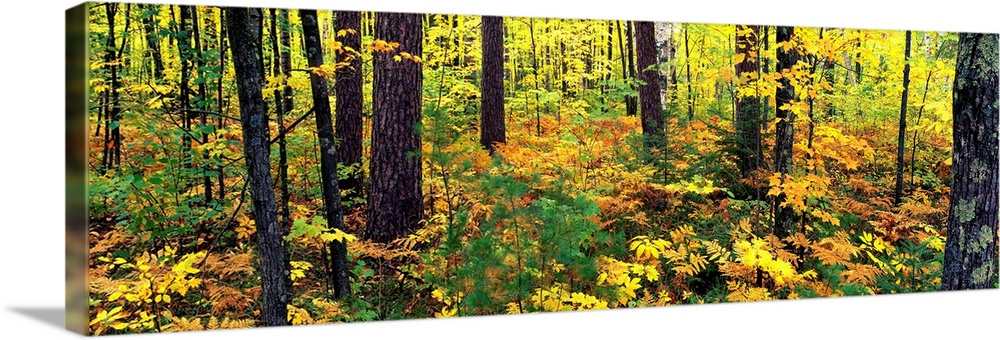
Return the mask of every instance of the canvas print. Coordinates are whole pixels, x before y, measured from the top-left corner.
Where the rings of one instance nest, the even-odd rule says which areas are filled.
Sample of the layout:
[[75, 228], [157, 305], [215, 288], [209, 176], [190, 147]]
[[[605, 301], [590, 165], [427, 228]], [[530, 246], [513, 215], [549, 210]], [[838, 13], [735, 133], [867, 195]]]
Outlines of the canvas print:
[[66, 38], [84, 40], [86, 83], [86, 334], [101, 335], [645, 307], [998, 288], [998, 34], [608, 20], [100, 2], [83, 5], [86, 35]]

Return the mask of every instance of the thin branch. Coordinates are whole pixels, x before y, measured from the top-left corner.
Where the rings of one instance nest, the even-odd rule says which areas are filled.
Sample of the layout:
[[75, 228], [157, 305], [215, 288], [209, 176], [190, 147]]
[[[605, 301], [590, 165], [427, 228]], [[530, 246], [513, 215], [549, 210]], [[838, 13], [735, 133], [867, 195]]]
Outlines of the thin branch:
[[[208, 258], [208, 254], [210, 254], [217, 244], [221, 238], [222, 234], [227, 231], [244, 204], [248, 186], [249, 181], [244, 178], [244, 184], [239, 197], [240, 198], [240, 202], [229, 218], [227, 222], [223, 226], [222, 230], [219, 231], [215, 238], [210, 245], [206, 252], [206, 255], [198, 266], [199, 269], [203, 268], [204, 265]], [[206, 271], [202, 270], [202, 279], [204, 279], [205, 272]]]
[[[284, 130], [283, 133], [280, 133], [268, 142], [268, 145], [274, 144], [281, 138], [294, 129], [294, 127], [310, 115], [315, 111], [315, 106], [297, 119]], [[236, 162], [243, 160], [246, 156], [243, 156], [233, 159], [228, 163], [222, 166], [227, 167]]]

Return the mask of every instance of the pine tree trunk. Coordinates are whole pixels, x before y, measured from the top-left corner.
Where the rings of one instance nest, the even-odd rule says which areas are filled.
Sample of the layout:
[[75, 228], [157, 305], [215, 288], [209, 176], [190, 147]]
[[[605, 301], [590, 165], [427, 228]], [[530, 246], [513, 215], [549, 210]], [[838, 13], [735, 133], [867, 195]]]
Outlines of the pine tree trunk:
[[1000, 158], [998, 151], [998, 128], [1000, 121], [998, 110], [998, 34], [975, 34], [961, 33], [959, 37], [953, 100], [954, 111], [952, 182], [941, 290], [956, 290], [994, 288], [997, 284], [998, 186], [1000, 182], [998, 178]]
[[[317, 127], [320, 151], [320, 167], [325, 215], [328, 222], [328, 226], [333, 229], [345, 230], [338, 177], [337, 172], [338, 156], [335, 142], [326, 80], [322, 75], [315, 73], [310, 73], [310, 80]], [[316, 68], [323, 65], [323, 55], [316, 10], [301, 10], [302, 25], [305, 38], [305, 46], [309, 67]], [[347, 263], [346, 243], [342, 241], [333, 241], [328, 244], [331, 250], [331, 265], [333, 278], [335, 297], [341, 298], [350, 294], [350, 290]]]
[[418, 14], [377, 13], [375, 39], [400, 43], [399, 48], [392, 52], [376, 52], [374, 58], [374, 106], [372, 122], [371, 173], [371, 189], [368, 210], [366, 236], [376, 242], [389, 242], [415, 231], [423, 217], [423, 202], [421, 186], [422, 166], [419, 154], [421, 150], [421, 137], [416, 127], [422, 116], [422, 64], [408, 60], [394, 61], [395, 52], [402, 51], [417, 56], [422, 55], [422, 31]]
[[506, 144], [503, 78], [503, 58], [504, 54], [503, 37], [503, 25], [501, 17], [493, 16], [482, 16], [482, 69], [481, 92], [481, 129], [480, 144], [492, 154], [496, 143]]
[[645, 145], [648, 149], [661, 148], [664, 137], [664, 119], [661, 111], [659, 73], [656, 68], [657, 60], [657, 53], [654, 26], [654, 22], [644, 21], [635, 22], [635, 38], [639, 70], [643, 70], [639, 73], [639, 79], [646, 84], [639, 87], [639, 98], [641, 106], [641, 122]]
[[336, 137], [339, 142], [338, 154], [342, 163], [355, 170], [341, 182], [341, 189], [345, 200], [350, 201], [363, 195], [363, 169], [361, 169], [362, 155], [362, 107], [363, 103], [362, 86], [362, 57], [345, 51], [349, 47], [360, 53], [361, 49], [360, 20], [361, 16], [360, 12], [346, 11], [339, 11], [335, 21], [335, 27], [338, 32], [345, 30], [354, 32], [347, 32], [345, 36], [336, 38], [343, 43], [345, 50], [337, 55], [337, 62], [349, 62], [350, 66], [338, 68], [336, 74], [335, 90], [336, 94]]
[[260, 316], [262, 326], [274, 326], [287, 325], [287, 305], [290, 301], [290, 288], [287, 284], [289, 269], [281, 239], [282, 231], [277, 222], [277, 209], [273, 189], [269, 158], [269, 133], [266, 110], [262, 94], [261, 85], [263, 81], [255, 45], [261, 41], [256, 28], [251, 24], [250, 13], [253, 9], [239, 8], [226, 8], [226, 22], [230, 40], [237, 81], [244, 143], [244, 150], [255, 222], [256, 226], [257, 250], [260, 261], [259, 275], [261, 280], [261, 311]]
[[[789, 109], [781, 109], [784, 105], [792, 103], [796, 99], [794, 89], [787, 78], [783, 77], [780, 81], [781, 87], [775, 90], [776, 104], [776, 118], [779, 120], [776, 125], [776, 140], [774, 149], [775, 171], [781, 174], [783, 182], [792, 169], [792, 146], [794, 142], [794, 129], [795, 114]], [[777, 46], [776, 55], [778, 63], [775, 70], [782, 72], [789, 72], [799, 59], [799, 54], [794, 48], [786, 49], [780, 45], [784, 42], [790, 42], [794, 32], [794, 27], [777, 26], [776, 38]], [[781, 207], [787, 197], [782, 193], [777, 196], [773, 205], [775, 212], [773, 234], [782, 240], [795, 228], [795, 215], [792, 206]]]

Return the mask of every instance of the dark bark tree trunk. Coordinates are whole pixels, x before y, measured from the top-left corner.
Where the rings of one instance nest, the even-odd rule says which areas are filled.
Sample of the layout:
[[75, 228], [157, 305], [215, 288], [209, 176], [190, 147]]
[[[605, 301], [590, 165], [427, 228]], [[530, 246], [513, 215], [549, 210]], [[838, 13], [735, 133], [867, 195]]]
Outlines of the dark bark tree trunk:
[[[761, 167], [761, 163], [763, 159], [763, 151], [761, 145], [760, 115], [761, 110], [758, 96], [736, 96], [736, 112], [735, 127], [737, 131], [738, 147], [738, 166], [742, 179], [750, 178], [752, 173]], [[741, 86], [751, 88], [756, 86], [756, 77], [747, 77], [747, 75], [756, 75], [759, 67], [758, 55], [756, 54], [758, 43], [759, 26], [737, 25], [735, 49], [736, 54], [744, 56], [740, 62], [734, 65], [736, 75], [741, 81]], [[748, 81], [743, 83], [744, 78]]]
[[959, 37], [953, 100], [954, 111], [952, 182], [941, 290], [956, 290], [994, 288], [997, 278], [998, 189], [998, 161], [998, 128], [1000, 121], [998, 110], [998, 34], [973, 34], [961, 33]]
[[[626, 41], [628, 77], [634, 79], [636, 76], [636, 71], [634, 59], [635, 59], [635, 46], [633, 42], [633, 21], [628, 21], [626, 28]], [[626, 114], [629, 116], [633, 116], [637, 114], [638, 98], [632, 94], [625, 97], [626, 103]]]
[[[326, 218], [329, 227], [334, 229], [345, 230], [341, 200], [337, 167], [338, 162], [326, 79], [322, 75], [315, 73], [310, 73], [310, 80], [320, 148], [320, 162], [323, 197]], [[336, 298], [340, 298], [350, 295], [350, 291], [347, 263], [346, 241], [333, 241], [328, 244], [330, 251], [330, 266], [333, 276], [334, 293]], [[320, 67], [323, 63], [323, 55], [316, 10], [300, 10], [305, 45], [309, 67]]]
[[683, 28], [684, 32], [685, 61], [686, 71], [687, 96], [688, 108], [688, 121], [693, 120], [694, 108], [694, 95], [692, 91], [691, 67], [690, 50], [688, 27], [686, 24]]
[[[104, 67], [107, 73], [106, 76], [108, 80], [108, 88], [105, 92], [104, 97], [106, 100], [104, 104], [108, 106], [104, 115], [104, 147], [102, 155], [102, 163], [101, 172], [102, 174], [116, 166], [115, 159], [115, 154], [119, 153], [119, 146], [116, 139], [114, 139], [114, 131], [117, 131], [119, 123], [117, 118], [119, 109], [118, 104], [118, 76], [118, 69], [116, 65], [115, 24], [115, 18], [119, 4], [113, 3], [109, 3], [106, 7], [106, 13], [109, 29], [105, 46]], [[114, 129], [110, 125], [115, 125]]]
[[131, 14], [132, 10], [132, 3], [125, 3], [125, 10], [123, 15], [125, 19], [124, 28], [122, 32], [122, 41], [120, 47], [117, 51], [119, 60], [122, 65], [121, 69], [123, 69], [126, 73], [129, 71], [131, 63], [131, 58], [124, 58], [122, 57], [128, 54], [131, 46], [128, 39], [131, 31], [130, 28], [132, 16]]
[[[341, 183], [341, 189], [345, 194], [344, 198], [349, 201], [363, 196], [362, 142], [362, 108], [363, 104], [362, 85], [362, 60], [360, 55], [353, 54], [345, 50], [337, 54], [337, 62], [349, 62], [350, 66], [337, 68], [335, 85], [336, 97], [336, 137], [340, 144], [338, 150], [341, 162], [346, 166], [355, 169]], [[337, 39], [345, 46], [361, 52], [360, 13], [351, 11], [341, 11], [336, 14], [335, 26], [337, 31], [346, 30], [355, 31]]]
[[910, 66], [908, 62], [910, 57], [912, 32], [907, 30], [905, 36], [905, 49], [903, 75], [903, 87], [901, 97], [897, 151], [897, 158], [896, 177], [894, 197], [894, 203], [898, 206], [902, 203], [903, 187], [903, 176], [906, 129], [906, 115], [907, 109]]
[[[196, 54], [196, 62], [197, 68], [196, 77], [196, 83], [198, 83], [198, 98], [196, 104], [200, 113], [200, 124], [206, 127], [208, 123], [207, 116], [207, 109], [206, 105], [208, 98], [207, 83], [205, 77], [205, 60], [200, 30], [200, 22], [196, 6], [191, 8], [193, 34], [192, 38], [194, 42], [194, 51]], [[204, 194], [204, 203], [206, 204], [213, 200], [213, 196], [211, 179], [207, 162], [201, 166], [202, 171]], [[200, 131], [202, 145], [208, 144], [208, 134]]]
[[192, 116], [190, 104], [190, 98], [191, 94], [190, 85], [190, 73], [192, 54], [192, 47], [190, 42], [191, 6], [180, 6], [180, 21], [177, 45], [181, 66], [180, 93], [179, 101], [181, 106], [182, 124], [182, 128], [185, 132], [182, 137], [182, 160], [181, 164], [185, 167], [191, 167], [191, 157], [192, 139], [190, 133]]
[[255, 44], [259, 44], [260, 40], [257, 29], [251, 24], [250, 13], [253, 9], [239, 8], [226, 8], [226, 22], [230, 40], [237, 81], [244, 143], [244, 150], [255, 222], [256, 226], [257, 248], [260, 264], [258, 272], [261, 279], [261, 303], [262, 309], [260, 315], [263, 326], [274, 326], [287, 325], [287, 308], [291, 295], [288, 283], [289, 269], [281, 239], [282, 231], [277, 222], [277, 209], [273, 189], [269, 158], [269, 133], [266, 110], [262, 94], [261, 85], [263, 80]]
[[503, 58], [504, 54], [503, 37], [503, 25], [501, 17], [493, 16], [483, 16], [482, 21], [482, 54], [481, 109], [480, 123], [481, 129], [480, 144], [492, 154], [494, 152], [496, 143], [506, 144], [504, 103], [503, 74]]
[[[217, 97], [219, 98], [217, 110], [220, 116], [216, 122], [219, 130], [225, 127], [225, 120], [221, 117], [224, 111], [224, 107], [225, 96], [223, 96], [223, 80], [225, 77], [221, 75], [226, 69], [226, 56], [227, 46], [226, 42], [227, 36], [224, 16], [224, 12], [220, 7], [219, 11], [218, 22], [221, 23], [219, 31], [216, 37], [219, 44], [219, 55], [220, 75], [217, 81]], [[217, 181], [219, 185], [218, 198], [225, 199], [226, 192], [225, 179], [225, 165], [220, 162], [217, 171]]]
[[[377, 52], [374, 57], [374, 108], [372, 121], [371, 176], [371, 187], [368, 210], [366, 236], [376, 242], [388, 242], [404, 236], [417, 229], [423, 215], [421, 180], [421, 137], [416, 127], [422, 116], [422, 64], [408, 60], [394, 61], [395, 52]], [[407, 52], [415, 56], [422, 55], [422, 31], [418, 14], [378, 13], [375, 19], [375, 39], [400, 43], [398, 51]]]
[[[287, 83], [287, 79], [283, 78], [282, 82], [284, 86], [273, 91], [279, 134], [277, 142], [279, 147], [278, 180], [280, 198], [279, 209], [279, 222], [285, 235], [291, 227], [289, 204], [290, 196], [288, 185], [288, 172], [286, 131], [284, 120], [285, 112], [290, 112], [290, 108], [286, 108], [285, 102], [292, 99], [283, 95], [283, 90], [290, 90]], [[269, 12], [270, 16], [270, 39], [272, 51], [272, 77], [281, 75], [288, 76], [283, 67], [286, 62], [285, 53], [279, 46], [279, 40], [276, 10], [272, 8]], [[281, 34], [287, 34], [287, 26], [283, 26]]]
[[639, 79], [646, 84], [639, 87], [639, 98], [641, 106], [641, 122], [645, 145], [649, 149], [662, 147], [664, 136], [664, 119], [661, 113], [661, 103], [659, 73], [656, 67], [657, 61], [657, 54], [654, 23], [647, 21], [640, 21], [635, 23], [636, 46], [639, 71]]
[[607, 94], [607, 90], [610, 86], [610, 82], [612, 78], [613, 72], [612, 66], [614, 65], [613, 60], [613, 47], [614, 27], [611, 21], [607, 21], [607, 42], [606, 53], [607, 65], [606, 74], [604, 80], [605, 83], [602, 86], [602, 94], [601, 99], [603, 104], [605, 100], [605, 95]]
[[[264, 27], [263, 20], [264, 18], [263, 9], [259, 8], [251, 8], [249, 12], [249, 29], [255, 30], [258, 39], [254, 41], [253, 49], [257, 56], [259, 76], [261, 80], [261, 87], [265, 86], [267, 82], [265, 74], [266, 72], [265, 63], [265, 59], [263, 51], [263, 45]], [[266, 107], [267, 103], [265, 101], [265, 112], [268, 112]]]
[[541, 130], [539, 106], [539, 83], [538, 85], [539, 70], [537, 54], [537, 48], [535, 39], [533, 18], [529, 18], [529, 29], [532, 52], [532, 58], [533, 76], [535, 92], [535, 101], [536, 135], [540, 136]]
[[158, 14], [158, 5], [144, 5], [145, 12], [142, 14], [141, 19], [144, 29], [146, 41], [148, 48], [147, 55], [152, 59], [153, 67], [152, 77], [154, 81], [159, 80], [163, 77], [164, 65], [162, 59], [160, 48], [160, 38], [153, 18]]
[[[621, 60], [621, 75], [622, 82], [626, 82], [629, 76], [628, 67], [626, 59], [626, 53], [624, 44], [625, 40], [623, 33], [621, 22], [620, 20], [615, 21], [618, 40], [619, 53]], [[628, 106], [629, 100], [627, 94], [624, 99], [626, 106], [626, 112], [628, 112]]]
[[[789, 109], [782, 109], [787, 104], [791, 104], [796, 99], [794, 88], [785, 76], [780, 81], [781, 86], [775, 90], [776, 106], [776, 118], [780, 120], [776, 124], [776, 140], [774, 150], [775, 172], [780, 173], [783, 181], [792, 168], [792, 147], [794, 140], [794, 128], [795, 114]], [[776, 36], [777, 48], [776, 53], [777, 63], [776, 70], [780, 72], [790, 72], [800, 57], [798, 53], [794, 48], [788, 49], [780, 46], [782, 42], [791, 42], [794, 35], [794, 27], [778, 26]], [[773, 234], [783, 239], [792, 231], [795, 225], [795, 216], [793, 208], [789, 206], [781, 207], [786, 198], [784, 194], [779, 194], [773, 205], [775, 212]]]
[[[762, 37], [761, 48], [758, 49], [758, 52], [763, 51], [769, 51], [770, 47], [770, 36], [771, 26], [760, 26], [763, 32]], [[761, 64], [762, 74], [766, 75], [771, 73], [770, 68], [771, 59], [765, 58], [761, 58]], [[766, 125], [769, 120], [769, 110], [761, 109], [761, 128], [766, 130]], [[760, 103], [770, 103], [770, 93], [765, 93]], [[767, 105], [762, 104], [765, 109]], [[762, 55], [759, 52], [758, 55]]]

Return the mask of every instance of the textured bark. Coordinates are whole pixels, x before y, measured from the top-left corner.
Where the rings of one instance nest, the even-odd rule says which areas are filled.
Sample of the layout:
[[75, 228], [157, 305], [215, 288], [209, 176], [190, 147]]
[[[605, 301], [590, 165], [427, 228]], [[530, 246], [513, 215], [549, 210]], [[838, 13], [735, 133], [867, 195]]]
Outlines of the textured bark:
[[905, 36], [905, 49], [903, 75], [903, 87], [901, 97], [897, 150], [897, 162], [895, 183], [894, 202], [897, 206], [902, 203], [904, 158], [906, 130], [906, 115], [907, 109], [909, 80], [910, 67], [908, 63], [910, 57], [912, 32], [907, 30]]
[[[795, 91], [788, 79], [783, 77], [780, 81], [780, 87], [775, 90], [776, 106], [776, 116], [779, 120], [776, 125], [776, 140], [774, 149], [775, 171], [782, 174], [782, 180], [784, 180], [784, 175], [790, 173], [792, 166], [792, 147], [794, 140], [794, 128], [795, 114], [790, 110], [780, 109], [784, 105], [793, 103], [795, 96]], [[778, 26], [776, 30], [776, 46], [779, 46], [776, 51], [777, 62], [776, 71], [783, 72], [790, 71], [800, 57], [796, 50], [782, 48], [780, 43], [791, 41], [794, 34], [794, 28]], [[775, 212], [773, 233], [780, 238], [788, 236], [795, 226], [795, 215], [792, 207], [782, 207], [781, 205], [785, 200], [785, 194], [779, 194], [773, 205]]]
[[503, 74], [503, 58], [504, 54], [502, 17], [493, 16], [483, 16], [482, 21], [482, 53], [481, 110], [480, 123], [481, 129], [480, 144], [492, 154], [496, 143], [506, 144], [504, 103]]
[[[337, 150], [335, 142], [326, 80], [321, 74], [310, 73], [310, 80], [317, 127], [320, 151], [320, 166], [325, 216], [330, 228], [345, 230], [337, 169]], [[316, 10], [300, 10], [303, 32], [308, 63], [309, 67], [320, 67], [323, 63], [323, 54]], [[346, 243], [339, 241], [333, 241], [328, 244], [331, 252], [330, 266], [332, 271], [335, 297], [341, 298], [350, 294], [350, 290], [347, 263]]]
[[692, 89], [691, 68], [690, 49], [688, 27], [685, 25], [683, 29], [684, 31], [685, 64], [686, 68], [687, 99], [688, 105], [688, 121], [693, 120], [694, 110], [694, 94]]
[[536, 129], [536, 135], [540, 136], [541, 130], [539, 107], [539, 86], [538, 82], [539, 72], [539, 68], [537, 54], [537, 48], [535, 39], [533, 18], [529, 18], [529, 29], [532, 53], [532, 61], [533, 77], [535, 92], [535, 107]]
[[[843, 65], [845, 65], [845, 71], [846, 77], [851, 87], [857, 86], [857, 83], [852, 65], [853, 65], [853, 61], [851, 55], [848, 51], [848, 49], [844, 49], [842, 53]], [[841, 35], [846, 37], [846, 30], [842, 28], [840, 31]]]
[[607, 68], [604, 80], [604, 84], [602, 86], [602, 91], [601, 96], [602, 104], [604, 104], [605, 97], [607, 93], [607, 90], [610, 86], [610, 82], [612, 78], [613, 73], [613, 47], [614, 27], [611, 21], [608, 21], [606, 25], [607, 25], [607, 46], [606, 48]]
[[998, 190], [1000, 169], [998, 169], [998, 127], [1000, 123], [998, 112], [998, 34], [971, 34], [961, 33], [959, 39], [953, 97], [953, 108], [954, 112], [952, 182], [942, 283], [941, 290], [956, 290], [994, 288], [997, 278]]
[[644, 143], [647, 148], [658, 148], [663, 141], [664, 127], [664, 119], [661, 111], [659, 73], [656, 68], [657, 58], [654, 23], [646, 21], [635, 22], [636, 47], [638, 61], [639, 79], [646, 84], [639, 87], [639, 97], [641, 109], [640, 117], [644, 138]]
[[[420, 155], [421, 137], [415, 126], [420, 123], [422, 115], [422, 64], [406, 60], [397, 62], [392, 59], [395, 53], [379, 52], [374, 55], [374, 109], [372, 121], [371, 174], [371, 188], [368, 210], [366, 237], [377, 242], [388, 242], [406, 235], [416, 229], [423, 217], [421, 182], [421, 162]], [[377, 13], [375, 21], [375, 39], [400, 43], [398, 51], [404, 51], [416, 56], [422, 55], [422, 31], [419, 14]]]
[[[635, 45], [633, 40], [634, 36], [633, 29], [634, 24], [633, 21], [628, 21], [626, 27], [626, 49], [627, 55], [622, 54], [628, 59], [622, 62], [627, 63], [628, 75], [629, 78], [635, 79], [636, 75], [636, 71], [634, 59], [635, 59]], [[629, 116], [633, 116], [637, 114], [638, 98], [633, 95], [628, 95], [625, 97], [626, 105], [626, 114]]]
[[142, 5], [142, 7], [147, 13], [143, 13], [141, 21], [143, 25], [148, 50], [146, 55], [152, 59], [153, 67], [152, 77], [154, 81], [163, 78], [164, 65], [162, 59], [159, 40], [160, 40], [153, 18], [158, 12], [158, 5]]
[[[658, 59], [659, 63], [669, 63], [675, 59], [675, 48], [673, 38], [674, 24], [665, 22], [656, 22], [655, 27], [656, 40], [658, 55]], [[666, 103], [668, 100], [668, 95], [675, 96], [676, 92], [673, 88], [676, 80], [675, 67], [670, 65], [660, 71], [659, 77], [659, 81], [661, 88], [661, 103]]]
[[[274, 89], [273, 94], [277, 116], [278, 132], [279, 134], [277, 142], [279, 147], [278, 176], [277, 181], [278, 181], [280, 197], [279, 210], [279, 222], [283, 230], [283, 234], [287, 234], [291, 225], [289, 204], [290, 198], [290, 194], [288, 186], [288, 172], [286, 130], [284, 122], [284, 117], [287, 111], [284, 102], [292, 99], [283, 96], [283, 89], [290, 89], [284, 77], [282, 81], [284, 85], [281, 89]], [[272, 65], [271, 72], [272, 76], [285, 75], [289, 74], [283, 72], [283, 67], [286, 60], [282, 59], [285, 55], [280, 51], [277, 27], [277, 20], [276, 9], [269, 9], [270, 16], [269, 39], [271, 43], [272, 53]], [[287, 34], [287, 28], [283, 28], [282, 32]]]
[[[360, 56], [349, 55], [346, 51], [337, 55], [338, 62], [349, 61], [350, 66], [337, 68], [335, 85], [336, 97], [336, 137], [339, 143], [338, 154], [342, 163], [346, 166], [355, 167], [356, 171], [351, 174], [341, 182], [341, 187], [345, 200], [350, 200], [362, 196], [363, 186], [363, 172], [361, 168], [362, 156], [362, 107], [363, 103], [362, 86], [362, 61]], [[362, 15], [358, 12], [342, 11], [337, 13], [335, 23], [336, 31], [347, 30], [352, 30], [356, 33], [348, 33], [344, 36], [339, 38], [345, 48], [349, 47], [357, 51], [361, 51], [360, 19]]]
[[[220, 7], [219, 11], [218, 20], [221, 24], [216, 36], [217, 41], [219, 44], [219, 59], [220, 70], [226, 70], [226, 52], [228, 48], [226, 42], [227, 36], [224, 16], [224, 12]], [[222, 130], [225, 126], [225, 121], [222, 116], [225, 106], [225, 97], [223, 94], [223, 77], [219, 77], [216, 84], [218, 101], [217, 112], [219, 116], [216, 122], [217, 126], [217, 131]], [[220, 162], [217, 171], [217, 181], [219, 185], [218, 197], [223, 200], [226, 195], [225, 172], [225, 165]]]
[[105, 105], [109, 105], [104, 115], [105, 120], [104, 125], [105, 130], [104, 147], [102, 155], [102, 165], [101, 172], [102, 174], [113, 168], [117, 168], [120, 152], [120, 141], [119, 126], [112, 128], [110, 126], [115, 124], [120, 125], [119, 116], [120, 109], [118, 105], [118, 68], [114, 62], [116, 58], [115, 31], [115, 18], [119, 4], [109, 3], [106, 7], [106, 12], [109, 29], [105, 46], [104, 67], [107, 73], [109, 86], [104, 95], [105, 101]]
[[266, 111], [262, 94], [260, 65], [254, 43], [261, 41], [256, 29], [250, 25], [249, 8], [226, 8], [226, 22], [230, 40], [238, 87], [245, 160], [247, 166], [255, 223], [257, 227], [257, 250], [260, 261], [259, 275], [261, 280], [261, 311], [260, 315], [263, 326], [287, 325], [287, 306], [291, 296], [287, 278], [289, 274], [288, 265], [281, 239], [281, 229], [277, 222], [276, 205], [269, 161], [269, 133]]
[[[190, 74], [192, 54], [192, 47], [190, 42], [191, 6], [180, 6], [180, 22], [178, 28], [177, 48], [181, 65], [180, 94], [179, 102], [181, 106], [182, 124], [181, 128], [186, 131], [191, 131], [191, 122], [193, 114], [190, 111], [190, 100], [191, 94], [190, 83]], [[191, 167], [191, 156], [192, 140], [190, 134], [184, 132], [182, 139], [181, 164], [186, 167]]]
[[[198, 99], [196, 103], [197, 108], [201, 111], [200, 116], [200, 124], [204, 126], [208, 124], [206, 102], [208, 94], [204, 73], [205, 66], [204, 49], [202, 43], [200, 28], [200, 23], [197, 8], [191, 7], [192, 23], [192, 38], [194, 42], [194, 51], [196, 54], [196, 77], [198, 85]], [[213, 193], [208, 164], [201, 165], [202, 173], [202, 180], [205, 204], [213, 200]], [[203, 146], [208, 143], [208, 134], [202, 133], [200, 142]]]
[[[742, 178], [749, 178], [754, 171], [760, 168], [763, 158], [763, 151], [761, 145], [760, 114], [761, 110], [759, 98], [755, 96], [736, 96], [736, 118], [735, 127], [737, 131], [738, 144], [739, 148], [737, 155], [738, 161], [738, 167]], [[735, 51], [737, 55], [745, 55], [742, 61], [734, 65], [736, 75], [741, 79], [748, 79], [747, 74], [757, 74], [759, 66], [758, 58], [750, 55], [757, 51], [758, 42], [759, 26], [736, 25], [737, 31], [750, 30], [746, 35], [737, 34]], [[756, 80], [750, 80], [740, 86], [751, 87], [756, 86]]]

